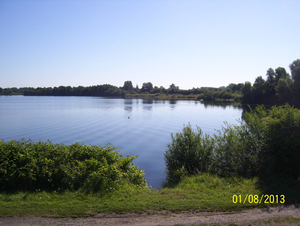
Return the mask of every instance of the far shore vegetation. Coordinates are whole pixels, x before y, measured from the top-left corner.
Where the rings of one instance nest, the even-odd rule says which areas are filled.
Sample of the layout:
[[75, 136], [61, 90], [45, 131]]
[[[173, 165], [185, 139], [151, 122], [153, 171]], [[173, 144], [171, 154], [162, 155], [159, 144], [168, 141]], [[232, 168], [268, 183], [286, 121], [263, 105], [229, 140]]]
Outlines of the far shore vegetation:
[[181, 89], [173, 83], [168, 88], [155, 86], [150, 82], [143, 83], [142, 87], [133, 86], [132, 81], [125, 81], [123, 87], [118, 87], [108, 84], [85, 87], [81, 86], [76, 87], [66, 86], [37, 88], [27, 87], [18, 88], [14, 87], [10, 88], [0, 88], [0, 95], [14, 95], [37, 96], [92, 96], [111, 97], [134, 98], [148, 99], [169, 100], [194, 100], [217, 101], [240, 102], [244, 104], [282, 105], [288, 103], [296, 107], [300, 107], [300, 58], [290, 63], [291, 76], [282, 66], [275, 69], [269, 68], [266, 74], [266, 80], [261, 76], [257, 77], [252, 85], [249, 81], [236, 84], [232, 83], [227, 86], [217, 88], [209, 87], [194, 88], [186, 90]]
[[[243, 121], [238, 125], [230, 125], [225, 123], [222, 130], [215, 135], [211, 136], [202, 132], [201, 127], [194, 130], [188, 125], [184, 127], [181, 133], [172, 134], [172, 142], [168, 144], [164, 155], [166, 164], [167, 177], [162, 189], [154, 190], [148, 186], [143, 176], [144, 172], [131, 163], [136, 156], [122, 156], [114, 146], [108, 145], [104, 147], [80, 144], [76, 143], [71, 145], [55, 144], [48, 142], [17, 141], [13, 140], [8, 142], [0, 141], [0, 216], [34, 216], [71, 217], [88, 216], [103, 213], [146, 212], [151, 215], [157, 211], [166, 210], [175, 212], [182, 211], [231, 211], [249, 208], [278, 205], [299, 204], [300, 197], [300, 110], [287, 104], [278, 107], [274, 106], [268, 110], [262, 105], [245, 113]], [[268, 199], [266, 195], [274, 197]]]

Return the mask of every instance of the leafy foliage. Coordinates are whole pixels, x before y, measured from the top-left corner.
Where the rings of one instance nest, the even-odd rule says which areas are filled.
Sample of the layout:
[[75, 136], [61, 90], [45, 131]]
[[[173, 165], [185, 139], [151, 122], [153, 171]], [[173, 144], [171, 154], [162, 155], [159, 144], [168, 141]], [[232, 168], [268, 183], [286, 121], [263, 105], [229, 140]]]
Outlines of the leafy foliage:
[[[245, 118], [247, 125], [251, 128], [250, 130], [252, 134], [256, 134], [257, 137], [260, 137], [260, 148], [258, 157], [260, 162], [260, 175], [265, 177], [274, 176], [292, 177], [294, 179], [300, 178], [300, 110], [294, 108], [287, 104], [283, 106], [273, 107], [267, 111], [262, 107], [259, 107], [250, 113], [246, 113]], [[252, 129], [255, 127], [259, 129]]]
[[228, 177], [233, 176], [238, 176], [249, 177], [256, 176], [257, 168], [258, 163], [256, 158], [257, 154], [257, 149], [255, 143], [253, 143], [257, 140], [254, 140], [250, 133], [249, 134], [244, 126], [240, 126], [228, 125], [226, 122], [221, 131], [218, 131], [218, 135], [214, 135], [215, 146], [213, 154], [213, 159], [212, 163], [210, 167], [210, 172], [217, 175], [222, 176]]
[[87, 146], [76, 143], [68, 146], [63, 144], [60, 145], [49, 142], [40, 142], [34, 143], [30, 140], [27, 141], [23, 140], [17, 141], [13, 140], [6, 143], [0, 140], [0, 191], [14, 191], [23, 190], [34, 191], [38, 189], [53, 191], [56, 190], [75, 190], [82, 189], [89, 192], [103, 192], [108, 189], [116, 189], [123, 183], [130, 183], [143, 186], [146, 185], [143, 171], [132, 165], [132, 160], [138, 156], [128, 156], [124, 157], [117, 151], [115, 147], [108, 145], [104, 147], [96, 146]]
[[245, 113], [245, 118], [238, 126], [225, 123], [221, 131], [212, 137], [203, 134], [200, 128], [196, 131], [192, 130], [190, 125], [184, 127], [182, 133], [177, 133], [176, 136], [172, 136], [172, 142], [168, 144], [168, 148], [165, 153], [165, 158], [169, 184], [177, 183], [182, 177], [182, 175], [191, 175], [197, 172], [207, 172], [226, 177], [239, 176], [251, 178], [257, 176], [263, 178], [271, 176], [276, 177], [288, 177], [292, 179], [298, 179], [300, 176], [300, 110], [292, 107], [287, 104], [285, 106], [273, 107], [267, 111], [264, 106], [257, 106], [255, 109]]
[[128, 90], [129, 91], [133, 89], [133, 86], [131, 81], [125, 81], [123, 87], [124, 90]]
[[143, 85], [141, 89], [141, 92], [150, 92], [153, 88], [153, 84], [150, 82], [146, 82], [148, 83], [143, 83]]
[[192, 130], [190, 123], [188, 126], [184, 127], [182, 133], [176, 133], [175, 137], [172, 133], [172, 143], [168, 144], [168, 148], [164, 155], [166, 163], [167, 168], [168, 180], [172, 183], [176, 183], [186, 174], [190, 175], [199, 172], [207, 172], [211, 161], [213, 146], [213, 142], [207, 134], [203, 135], [202, 131], [198, 126], [197, 131]]

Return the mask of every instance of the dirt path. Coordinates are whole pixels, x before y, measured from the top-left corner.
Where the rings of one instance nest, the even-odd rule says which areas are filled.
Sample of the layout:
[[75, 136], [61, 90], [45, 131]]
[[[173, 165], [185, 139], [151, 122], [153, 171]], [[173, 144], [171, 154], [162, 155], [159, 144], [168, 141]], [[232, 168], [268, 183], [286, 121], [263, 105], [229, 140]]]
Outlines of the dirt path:
[[[95, 225], [128, 225], [133, 226], [138, 225], [143, 226], [172, 225], [194, 225], [218, 223], [221, 224], [226, 224], [234, 222], [240, 224], [244, 224], [249, 225], [250, 221], [252, 225], [256, 225], [255, 221], [265, 219], [271, 219], [281, 217], [291, 216], [295, 218], [299, 218], [299, 222], [294, 224], [289, 222], [281, 224], [279, 221], [278, 225], [300, 225], [300, 206], [293, 205], [285, 207], [284, 206], [259, 209], [253, 209], [237, 212], [205, 212], [191, 213], [189, 212], [177, 214], [165, 211], [152, 214], [150, 213], [136, 214], [132, 213], [124, 214], [99, 214], [93, 217], [81, 218], [53, 218], [31, 217], [0, 218], [0, 225], [18, 225], [22, 226], [53, 225], [66, 225], [70, 226], [77, 225], [88, 225], [86, 226]], [[268, 224], [268, 221], [256, 223], [257, 225]], [[272, 222], [272, 225], [276, 225], [277, 223]]]

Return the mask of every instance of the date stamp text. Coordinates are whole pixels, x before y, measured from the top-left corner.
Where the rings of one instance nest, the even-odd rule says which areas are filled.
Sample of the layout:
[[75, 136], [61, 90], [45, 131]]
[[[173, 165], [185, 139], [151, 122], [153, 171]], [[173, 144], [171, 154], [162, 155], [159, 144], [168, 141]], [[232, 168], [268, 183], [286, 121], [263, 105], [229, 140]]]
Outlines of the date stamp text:
[[255, 204], [259, 204], [263, 203], [268, 204], [279, 203], [284, 204], [285, 202], [285, 195], [275, 195], [271, 194], [271, 195], [266, 194], [258, 195], [247, 194], [246, 196], [238, 195], [236, 195], [236, 194], [232, 196], [232, 201], [233, 203], [250, 204], [254, 203]]

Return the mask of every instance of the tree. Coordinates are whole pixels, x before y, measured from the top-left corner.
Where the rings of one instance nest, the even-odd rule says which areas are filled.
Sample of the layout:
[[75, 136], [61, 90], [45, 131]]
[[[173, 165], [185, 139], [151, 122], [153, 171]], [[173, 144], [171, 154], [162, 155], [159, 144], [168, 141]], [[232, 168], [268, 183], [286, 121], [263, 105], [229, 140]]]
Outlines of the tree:
[[292, 75], [292, 78], [294, 82], [294, 86], [293, 90], [294, 96], [294, 102], [295, 106], [300, 107], [300, 59], [298, 59], [294, 61], [290, 65], [289, 64]]
[[291, 72], [292, 74], [292, 78], [296, 87], [296, 89], [299, 89], [300, 87], [300, 59], [296, 59], [298, 60], [293, 61], [293, 63], [289, 65], [290, 67]]
[[293, 61], [293, 63], [288, 66], [290, 66], [291, 74], [292, 72], [292, 77], [294, 81], [295, 83], [295, 81], [300, 82], [300, 59], [296, 59], [298, 60]]
[[277, 93], [278, 93], [279, 99], [281, 102], [283, 104], [287, 102], [291, 102], [292, 94], [292, 90], [293, 82], [291, 78], [287, 77], [288, 78], [282, 77], [281, 77], [278, 82], [278, 84], [275, 89], [276, 89]]
[[265, 83], [266, 83], [265, 80], [261, 77], [263, 76], [258, 76], [260, 77], [257, 77], [253, 85], [253, 89], [251, 93], [252, 98], [255, 103], [259, 103], [259, 104], [263, 102], [264, 101], [264, 97]]
[[275, 71], [271, 68], [270, 67], [267, 71], [267, 79], [265, 85], [265, 95], [268, 99], [269, 103], [272, 103], [273, 99], [274, 100], [276, 92], [275, 89], [276, 84], [275, 75]]
[[257, 77], [253, 85], [254, 88], [259, 89], [257, 88], [261, 89], [264, 89], [265, 83], [266, 83], [264, 79], [263, 80], [262, 76], [258, 76], [260, 77]]
[[148, 83], [143, 83], [143, 85], [141, 89], [142, 92], [150, 92], [153, 88], [153, 86], [151, 82], [146, 82]]
[[178, 86], [174, 86], [176, 85], [172, 83], [169, 87], [168, 93], [172, 94], [177, 93], [177, 92], [179, 89], [179, 87]]
[[275, 69], [275, 76], [276, 84], [282, 76], [283, 77], [285, 78], [290, 76], [288, 74], [285, 69], [286, 68], [281, 67], [277, 67], [279, 68]]
[[3, 91], [3, 94], [6, 95], [12, 95], [13, 93], [13, 91], [11, 89], [7, 88], [6, 87]]
[[267, 71], [267, 78], [266, 83], [272, 86], [275, 86], [275, 71], [271, 68], [270, 67]]
[[231, 83], [226, 87], [233, 92], [237, 91], [241, 91], [243, 84], [241, 83], [237, 84], [233, 83]]
[[243, 101], [241, 102], [246, 103], [251, 103], [252, 99], [251, 101], [252, 97], [251, 99], [251, 83], [248, 81], [246, 81], [244, 87], [242, 88], [242, 92], [244, 96], [243, 99]]
[[251, 82], [247, 81], [246, 81], [244, 86], [242, 90], [243, 94], [246, 95], [250, 94], [251, 90]]
[[179, 87], [172, 83], [169, 87], [169, 89], [172, 89], [179, 90]]
[[125, 81], [123, 87], [124, 91], [125, 90], [131, 91], [133, 88], [132, 82], [130, 81]]

